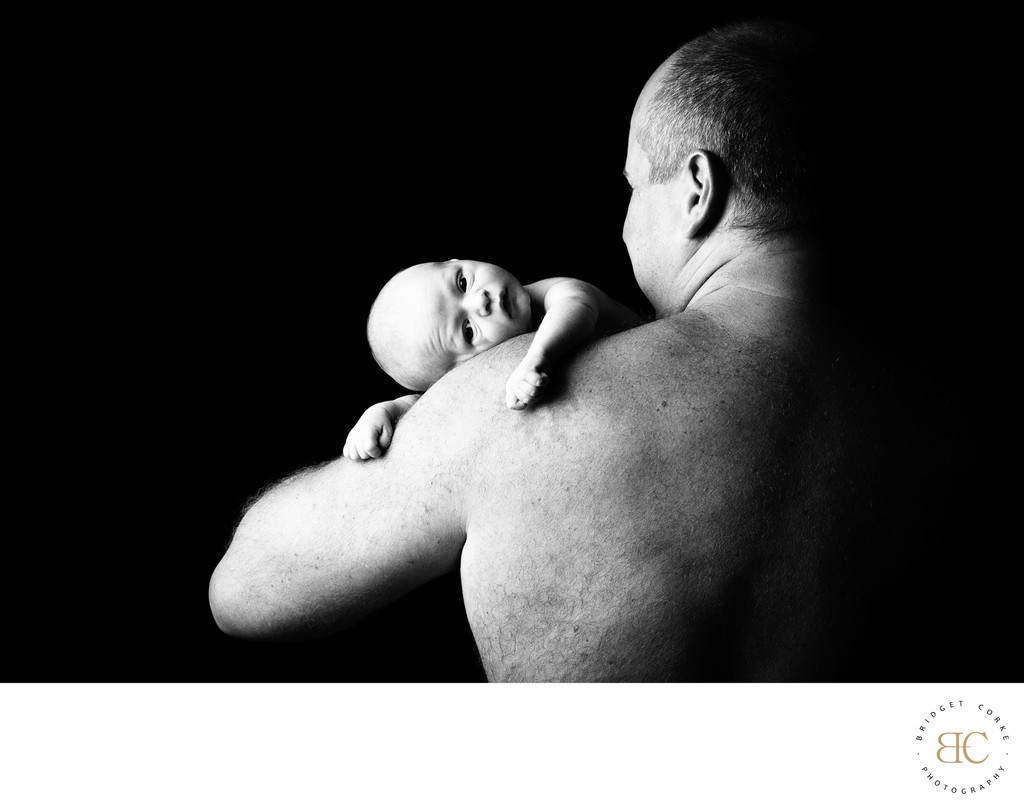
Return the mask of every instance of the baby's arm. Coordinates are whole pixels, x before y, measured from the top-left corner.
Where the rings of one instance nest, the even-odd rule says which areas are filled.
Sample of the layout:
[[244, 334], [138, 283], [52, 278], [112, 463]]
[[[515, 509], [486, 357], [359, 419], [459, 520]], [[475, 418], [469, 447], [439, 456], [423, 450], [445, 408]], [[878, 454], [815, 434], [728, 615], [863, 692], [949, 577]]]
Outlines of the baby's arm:
[[397, 399], [376, 404], [367, 409], [349, 433], [342, 453], [351, 460], [365, 460], [379, 457], [390, 445], [396, 423], [412, 406], [419, 398], [421, 394], [411, 394]]
[[612, 331], [638, 324], [639, 320], [633, 312], [590, 284], [572, 278], [552, 278], [525, 286], [535, 310], [544, 313], [531, 346], [523, 360], [510, 377], [506, 386], [506, 404], [511, 409], [520, 410], [539, 400], [548, 381], [548, 371], [552, 363], [568, 351], [589, 339], [600, 323], [601, 331]]

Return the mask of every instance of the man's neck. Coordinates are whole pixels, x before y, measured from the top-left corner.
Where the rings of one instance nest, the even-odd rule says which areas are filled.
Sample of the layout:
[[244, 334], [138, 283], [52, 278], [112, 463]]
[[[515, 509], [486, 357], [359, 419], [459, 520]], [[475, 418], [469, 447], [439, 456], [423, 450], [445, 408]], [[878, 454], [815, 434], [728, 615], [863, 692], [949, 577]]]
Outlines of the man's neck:
[[780, 299], [799, 301], [805, 297], [807, 272], [815, 251], [800, 237], [783, 235], [764, 240], [753, 239], [743, 231], [730, 230], [704, 241], [677, 274], [668, 297], [671, 304], [667, 311], [658, 311], [659, 316], [676, 313], [688, 308], [700, 308], [702, 302], [714, 293], [716, 298], [733, 290], [745, 290]]

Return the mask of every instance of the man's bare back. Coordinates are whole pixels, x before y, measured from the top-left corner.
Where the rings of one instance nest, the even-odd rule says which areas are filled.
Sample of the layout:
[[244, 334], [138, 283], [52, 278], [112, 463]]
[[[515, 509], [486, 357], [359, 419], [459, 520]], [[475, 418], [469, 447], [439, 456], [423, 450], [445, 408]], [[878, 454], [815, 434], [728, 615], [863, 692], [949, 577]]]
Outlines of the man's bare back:
[[[859, 636], [872, 633], [871, 603], [910, 546], [886, 541], [900, 526], [897, 514], [914, 515], [913, 499], [904, 485], [898, 510], [886, 502], [911, 453], [882, 450], [900, 430], [887, 396], [863, 383], [880, 369], [858, 365], [822, 327], [830, 318], [808, 291], [826, 270], [803, 219], [816, 206], [800, 180], [809, 150], [791, 149], [792, 134], [766, 147], [764, 133], [795, 132], [788, 101], [808, 73], [803, 33], [756, 22], [712, 33], [683, 47], [652, 76], [638, 98], [630, 128], [625, 174], [633, 190], [623, 232], [636, 279], [660, 319], [590, 345], [563, 365], [543, 407], [513, 414], [495, 393], [525, 354], [529, 336], [504, 343], [455, 368], [424, 394], [402, 421], [384, 458], [363, 465], [344, 458], [294, 477], [269, 491], [246, 513], [210, 584], [211, 607], [221, 628], [242, 637], [271, 639], [337, 632], [443, 573], [461, 569], [465, 607], [486, 674], [492, 680], [749, 680], [844, 679]], [[741, 54], [758, 61], [767, 47], [780, 57], [745, 71], [701, 75]], [[748, 105], [743, 133], [732, 127], [729, 99], [737, 80]], [[708, 78], [724, 91], [687, 100], [687, 88]], [[685, 126], [693, 116], [717, 122], [717, 134]], [[746, 138], [750, 151], [724, 157]]]
[[[852, 567], [843, 531], [855, 531], [859, 543], [874, 535], [850, 517], [862, 504], [871, 444], [849, 415], [858, 412], [832, 367], [836, 355], [802, 321], [800, 304], [743, 289], [724, 289], [684, 312], [600, 341], [579, 353], [543, 408], [511, 415], [494, 392], [530, 342], [520, 337], [454, 370], [423, 396], [403, 421], [386, 458], [362, 465], [343, 459], [284, 486], [263, 503], [290, 533], [260, 537], [260, 505], [247, 516], [223, 566], [244, 571], [250, 593], [263, 593], [228, 631], [258, 638], [335, 630], [437, 574], [460, 566], [467, 613], [490, 680], [620, 680], [816, 679], [836, 664], [835, 622], [850, 606], [841, 596], [844, 582], [854, 582], [866, 599], [874, 587], [869, 571]], [[366, 503], [357, 496], [371, 479], [386, 481]], [[356, 537], [349, 531], [370, 522], [363, 510], [372, 512], [372, 534]]]
[[[475, 412], [468, 428], [481, 437], [472, 461], [466, 501], [467, 538], [461, 561], [464, 598], [486, 672], [491, 680], [574, 680], [813, 679], [835, 661], [825, 627], [842, 612], [833, 566], [850, 552], [839, 537], [863, 493], [850, 469], [865, 462], [863, 436], [850, 421], [827, 415], [835, 379], [825, 373], [834, 358], [807, 334], [777, 333], [778, 311], [754, 326], [731, 323], [709, 303], [707, 310], [697, 309], [615, 336], [586, 351], [573, 364], [561, 396], [528, 417], [503, 424], [499, 412]], [[511, 359], [491, 356], [489, 367], [450, 382], [472, 388]], [[768, 308], [791, 307], [787, 302], [767, 301]], [[857, 586], [871, 589], [864, 570]]]

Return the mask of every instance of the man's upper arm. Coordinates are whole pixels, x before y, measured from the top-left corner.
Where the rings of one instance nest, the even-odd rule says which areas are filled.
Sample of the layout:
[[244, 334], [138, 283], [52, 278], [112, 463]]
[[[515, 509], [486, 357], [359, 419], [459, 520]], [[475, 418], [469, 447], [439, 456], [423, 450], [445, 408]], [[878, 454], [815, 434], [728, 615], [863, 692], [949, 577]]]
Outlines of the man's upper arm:
[[456, 567], [465, 537], [461, 495], [468, 436], [455, 408], [445, 407], [448, 395], [426, 395], [403, 419], [388, 453], [382, 459], [360, 463], [343, 458], [291, 477], [262, 496], [243, 517], [229, 549], [215, 571], [210, 586], [210, 604], [219, 626], [230, 634], [257, 639], [274, 639], [327, 634], [342, 629], [422, 584]]

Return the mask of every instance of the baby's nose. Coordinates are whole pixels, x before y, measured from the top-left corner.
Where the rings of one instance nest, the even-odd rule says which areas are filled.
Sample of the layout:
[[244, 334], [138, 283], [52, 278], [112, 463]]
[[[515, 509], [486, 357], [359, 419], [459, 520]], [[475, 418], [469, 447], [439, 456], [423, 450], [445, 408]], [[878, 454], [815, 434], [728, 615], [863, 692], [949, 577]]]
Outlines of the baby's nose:
[[481, 294], [478, 303], [478, 315], [483, 316], [487, 316], [490, 314], [492, 303], [489, 293], [485, 290], [481, 290]]

